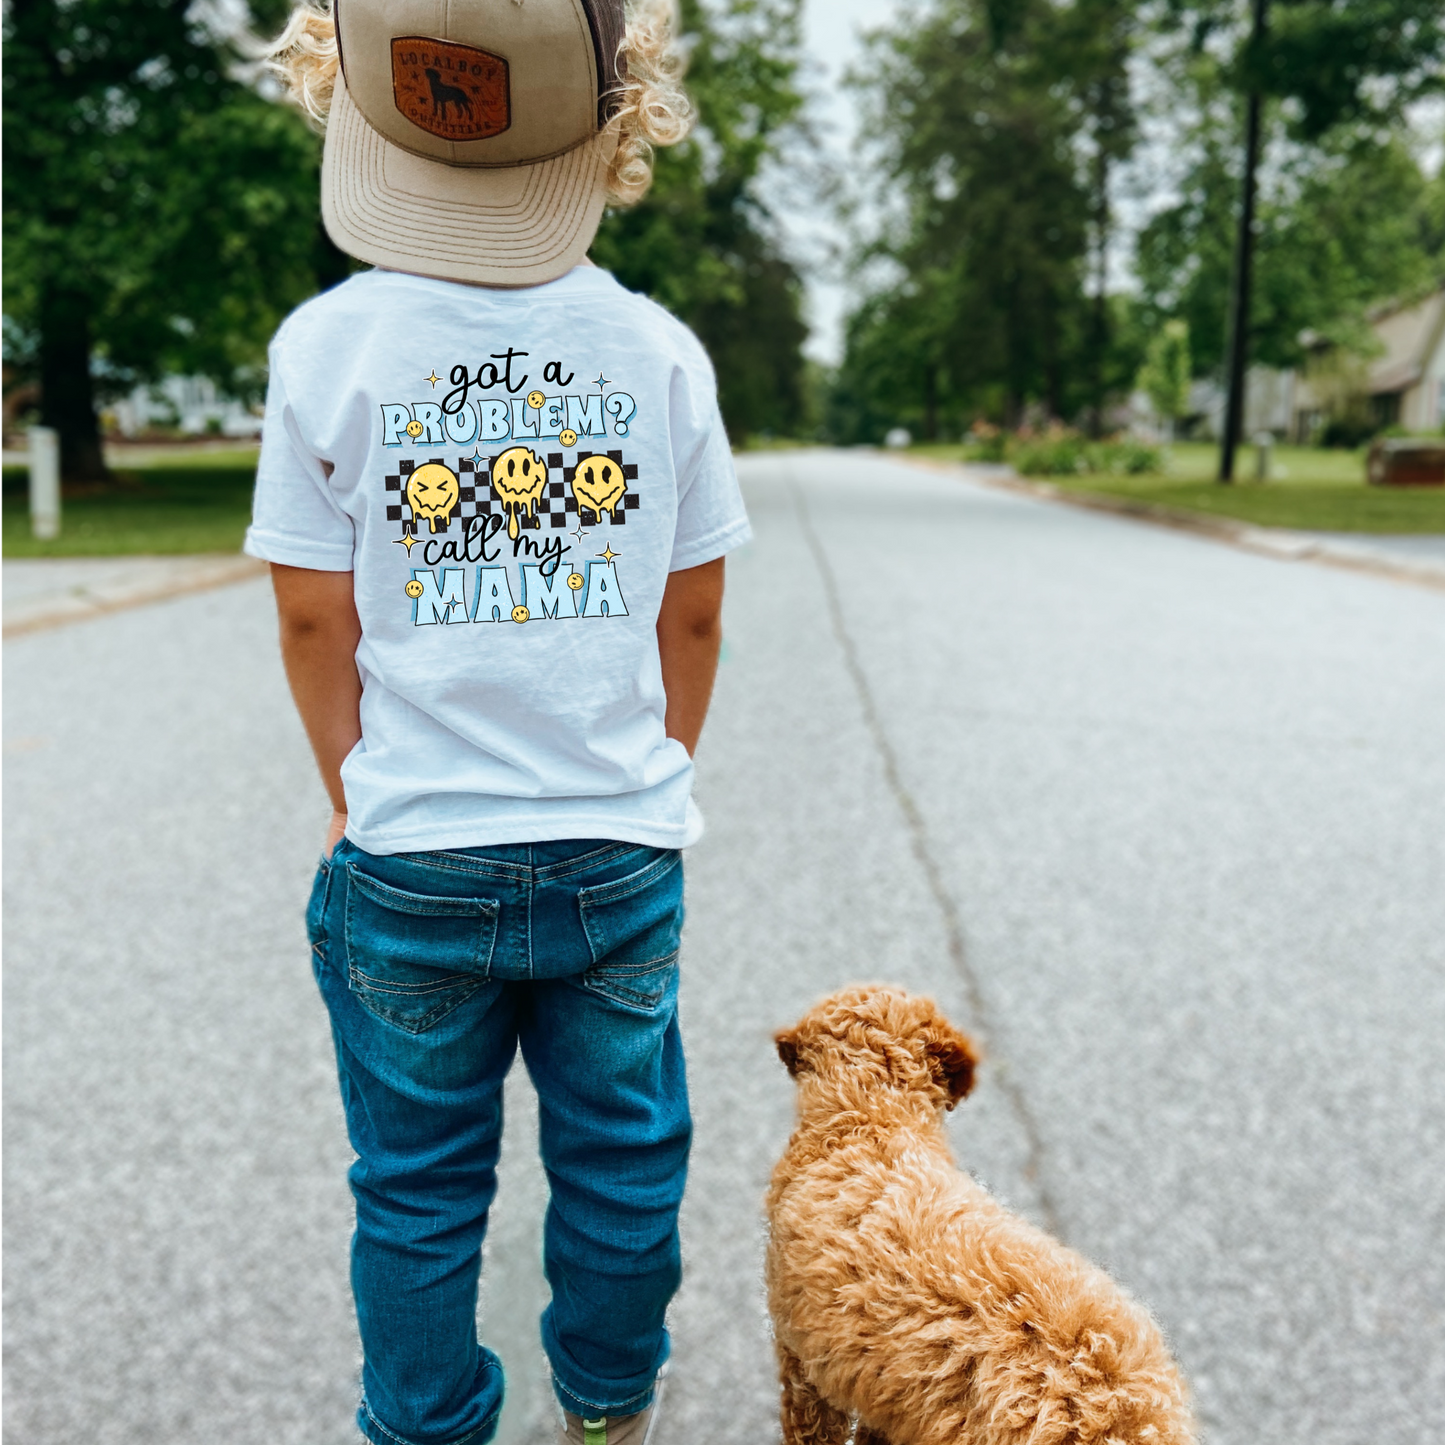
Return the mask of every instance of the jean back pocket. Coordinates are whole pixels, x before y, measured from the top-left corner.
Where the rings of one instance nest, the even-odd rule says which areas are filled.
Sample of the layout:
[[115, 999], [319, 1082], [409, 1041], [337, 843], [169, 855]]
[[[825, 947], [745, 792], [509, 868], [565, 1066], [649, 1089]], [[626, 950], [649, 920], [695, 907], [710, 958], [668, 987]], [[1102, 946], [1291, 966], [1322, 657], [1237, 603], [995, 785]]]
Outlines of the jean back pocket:
[[650, 1013], [662, 1006], [675, 979], [683, 915], [683, 877], [680, 852], [665, 849], [643, 868], [618, 880], [579, 889], [578, 905], [594, 963], [581, 977], [582, 986], [627, 1009]]
[[450, 1013], [486, 983], [497, 929], [498, 903], [487, 899], [424, 895], [394, 887], [361, 871], [354, 863], [347, 863], [345, 935], [350, 992], [374, 1015], [406, 1031], [419, 1034]]

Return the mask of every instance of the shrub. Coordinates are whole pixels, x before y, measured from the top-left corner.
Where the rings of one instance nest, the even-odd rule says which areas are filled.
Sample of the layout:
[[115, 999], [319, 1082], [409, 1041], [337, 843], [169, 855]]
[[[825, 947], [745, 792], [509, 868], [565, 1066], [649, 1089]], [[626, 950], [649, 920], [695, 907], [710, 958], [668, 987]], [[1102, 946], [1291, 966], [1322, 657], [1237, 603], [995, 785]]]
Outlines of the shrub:
[[1066, 434], [1023, 441], [1019, 443], [1013, 457], [1015, 468], [1025, 476], [1036, 476], [1074, 475], [1091, 470], [1087, 445], [1080, 437]]
[[1097, 450], [1095, 469], [1103, 472], [1135, 475], [1162, 471], [1163, 457], [1160, 447], [1129, 438], [1103, 444]]
[[1057, 428], [1039, 436], [1030, 436], [1021, 432], [1011, 450], [1014, 467], [1023, 475], [1036, 477], [1081, 475], [1090, 473], [1137, 474], [1161, 471], [1163, 458], [1161, 448], [1128, 438], [1099, 443], [1091, 443], [1076, 433]]
[[1371, 440], [1379, 429], [1378, 424], [1368, 417], [1344, 416], [1330, 419], [1323, 428], [1319, 443], [1326, 448], [1351, 450]]
[[966, 440], [972, 445], [973, 460], [996, 463], [1004, 461], [1007, 454], [1008, 436], [1002, 429], [983, 420], [977, 420], [971, 427]]

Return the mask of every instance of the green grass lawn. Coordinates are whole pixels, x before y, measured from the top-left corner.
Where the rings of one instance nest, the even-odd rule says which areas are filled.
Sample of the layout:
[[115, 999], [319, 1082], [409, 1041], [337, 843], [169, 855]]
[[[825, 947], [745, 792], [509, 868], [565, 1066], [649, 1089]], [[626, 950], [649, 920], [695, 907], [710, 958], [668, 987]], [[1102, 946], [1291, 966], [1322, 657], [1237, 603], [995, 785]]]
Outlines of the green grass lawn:
[[[1156, 474], [1126, 475], [1095, 474], [1040, 478], [1070, 491], [1118, 496], [1184, 512], [1231, 518], [1262, 526], [1306, 530], [1371, 533], [1445, 533], [1445, 488], [1377, 488], [1364, 484], [1364, 452], [1281, 446], [1273, 448], [1272, 475], [1266, 484], [1255, 481], [1255, 448], [1243, 447], [1237, 457], [1235, 485], [1221, 486], [1214, 481], [1219, 457], [1216, 446], [1182, 442], [1168, 449], [1165, 470]], [[920, 445], [910, 449], [911, 454], [968, 461], [969, 447]]]
[[39, 541], [31, 535], [28, 512], [27, 473], [23, 467], [5, 468], [3, 491], [3, 555], [10, 557], [238, 552], [249, 520], [256, 461], [255, 450], [196, 454], [157, 462], [135, 470], [117, 470], [114, 485], [80, 489], [62, 499], [62, 535], [53, 541]]

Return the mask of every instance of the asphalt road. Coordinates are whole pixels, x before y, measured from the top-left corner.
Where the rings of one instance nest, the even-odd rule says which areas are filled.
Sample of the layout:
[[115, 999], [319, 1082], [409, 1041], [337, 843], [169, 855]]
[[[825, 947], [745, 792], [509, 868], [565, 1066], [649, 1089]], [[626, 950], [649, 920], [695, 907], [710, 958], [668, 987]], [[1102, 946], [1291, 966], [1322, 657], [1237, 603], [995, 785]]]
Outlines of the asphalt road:
[[[1248, 554], [1178, 533], [985, 490], [860, 454], [780, 453], [741, 461], [758, 539], [730, 563], [726, 656], [699, 767], [708, 835], [690, 855], [684, 1006], [698, 1135], [686, 1217], [687, 1281], [675, 1308], [676, 1371], [659, 1445], [756, 1445], [777, 1435], [760, 1277], [759, 1196], [790, 1123], [791, 1091], [768, 1037], [825, 990], [874, 977], [929, 990], [988, 1041], [983, 1085], [951, 1122], [960, 1158], [1007, 1199], [1107, 1266], [1154, 1307], [1191, 1375], [1211, 1445], [1417, 1445], [1445, 1437], [1445, 646], [1445, 596], [1421, 588]], [[300, 916], [326, 808], [282, 681], [266, 584], [245, 583], [18, 639], [6, 645], [6, 1445], [336, 1445], [351, 1440], [357, 1354], [346, 1281], [347, 1158], [324, 1017], [309, 976]], [[546, 1440], [546, 1394], [534, 1345], [538, 1199], [525, 1081], [516, 1078], [481, 1319], [514, 1373], [504, 1445]]]

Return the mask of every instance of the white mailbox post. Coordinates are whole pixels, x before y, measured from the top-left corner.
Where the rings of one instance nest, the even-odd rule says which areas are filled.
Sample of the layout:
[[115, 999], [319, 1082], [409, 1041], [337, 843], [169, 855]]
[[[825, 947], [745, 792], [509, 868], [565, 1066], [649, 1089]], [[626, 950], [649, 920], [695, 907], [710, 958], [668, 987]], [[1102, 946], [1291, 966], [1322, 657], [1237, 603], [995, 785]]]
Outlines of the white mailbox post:
[[1272, 450], [1275, 440], [1274, 434], [1269, 431], [1259, 431], [1253, 439], [1256, 449], [1255, 481], [1263, 483], [1269, 481], [1271, 476], [1271, 464]]
[[30, 462], [29, 467], [29, 495], [32, 531], [37, 538], [52, 539], [60, 534], [61, 514], [58, 436], [53, 428], [36, 426], [29, 429]]

